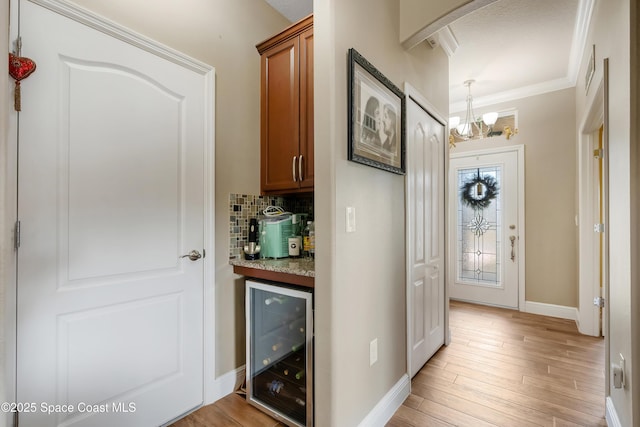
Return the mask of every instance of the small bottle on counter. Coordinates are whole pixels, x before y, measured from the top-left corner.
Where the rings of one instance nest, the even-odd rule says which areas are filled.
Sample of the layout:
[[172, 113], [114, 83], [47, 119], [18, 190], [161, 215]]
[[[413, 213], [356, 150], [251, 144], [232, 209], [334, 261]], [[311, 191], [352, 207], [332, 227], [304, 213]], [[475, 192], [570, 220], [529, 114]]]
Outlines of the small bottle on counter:
[[309, 253], [311, 258], [314, 259], [315, 257], [315, 225], [312, 221], [309, 227]]
[[303, 255], [306, 259], [307, 258], [311, 257], [310, 248], [311, 250], [311, 238], [310, 233], [311, 229], [312, 221], [307, 221], [307, 224], [303, 231], [302, 235], [303, 249]]

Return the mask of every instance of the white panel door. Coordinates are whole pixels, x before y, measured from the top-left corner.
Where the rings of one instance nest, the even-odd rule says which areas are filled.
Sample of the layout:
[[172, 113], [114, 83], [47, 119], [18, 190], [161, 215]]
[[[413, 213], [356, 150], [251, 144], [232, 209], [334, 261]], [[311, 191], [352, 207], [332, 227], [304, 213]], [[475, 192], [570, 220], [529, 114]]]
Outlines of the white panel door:
[[445, 126], [434, 118], [413, 99], [409, 98], [407, 104], [407, 192], [408, 216], [407, 221], [409, 269], [409, 290], [408, 294], [410, 315], [410, 366], [411, 376], [415, 375], [435, 352], [443, 345], [445, 336], [444, 247], [445, 223], [444, 225]]
[[23, 86], [19, 130], [19, 216], [22, 232], [18, 256], [17, 321], [17, 401], [37, 403], [36, 411], [20, 413], [20, 426], [157, 426], [203, 403], [203, 261], [180, 257], [192, 250], [204, 251], [204, 154], [207, 120], [205, 76], [25, 0], [20, 2], [20, 26], [24, 55], [36, 60], [37, 70]]
[[[520, 244], [519, 199], [519, 156], [517, 151], [490, 153], [460, 153], [451, 155], [449, 172], [450, 234], [451, 265], [449, 297], [453, 299], [518, 309], [519, 303], [519, 267], [521, 255]], [[473, 199], [471, 205], [463, 199], [464, 188], [468, 189], [467, 200]]]

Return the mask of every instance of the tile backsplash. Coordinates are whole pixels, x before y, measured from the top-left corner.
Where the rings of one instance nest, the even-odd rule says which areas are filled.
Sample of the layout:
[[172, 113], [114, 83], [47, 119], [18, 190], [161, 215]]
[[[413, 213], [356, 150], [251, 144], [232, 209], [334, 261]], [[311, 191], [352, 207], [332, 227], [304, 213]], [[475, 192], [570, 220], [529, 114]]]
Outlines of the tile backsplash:
[[247, 241], [249, 229], [249, 222], [251, 218], [261, 218], [263, 210], [269, 206], [278, 206], [289, 212], [296, 213], [305, 213], [309, 214], [309, 219], [313, 218], [313, 195], [298, 197], [266, 196], [246, 195], [229, 193], [229, 215], [230, 219], [229, 258], [235, 258], [243, 256], [243, 248]]

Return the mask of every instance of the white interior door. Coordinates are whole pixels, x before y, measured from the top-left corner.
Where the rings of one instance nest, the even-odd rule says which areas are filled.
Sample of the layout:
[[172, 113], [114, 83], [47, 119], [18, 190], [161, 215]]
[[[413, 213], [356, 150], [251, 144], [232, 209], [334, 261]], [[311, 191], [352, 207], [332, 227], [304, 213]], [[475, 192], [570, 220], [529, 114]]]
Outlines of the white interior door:
[[433, 117], [410, 96], [407, 103], [407, 200], [408, 268], [409, 288], [408, 292], [410, 351], [410, 369], [412, 378], [436, 351], [444, 344], [445, 333], [444, 250], [444, 230], [445, 126]]
[[451, 155], [449, 172], [450, 234], [450, 285], [449, 294], [451, 298], [484, 304], [514, 308], [519, 307], [519, 266], [523, 250], [520, 244], [519, 199], [520, 177], [519, 172], [519, 153], [514, 151], [487, 153], [460, 153]]
[[185, 253], [204, 250], [204, 152], [207, 125], [207, 76], [25, 0], [20, 1], [20, 28], [24, 55], [36, 60], [37, 70], [23, 86], [19, 122], [19, 219], [21, 223], [21, 244], [18, 254], [17, 323], [17, 402], [37, 402], [36, 410], [20, 413], [20, 426], [157, 426], [203, 403], [203, 259], [180, 258]]

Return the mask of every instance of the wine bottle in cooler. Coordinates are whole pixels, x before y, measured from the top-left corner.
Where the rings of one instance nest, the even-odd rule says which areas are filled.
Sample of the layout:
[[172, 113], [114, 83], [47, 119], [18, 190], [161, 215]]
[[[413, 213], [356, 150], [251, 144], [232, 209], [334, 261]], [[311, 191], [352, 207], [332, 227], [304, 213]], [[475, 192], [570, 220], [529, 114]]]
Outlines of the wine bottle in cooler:
[[300, 389], [293, 388], [294, 386], [290, 384], [286, 384], [283, 382], [275, 379], [266, 384], [267, 389], [270, 394], [275, 397], [294, 402], [300, 406], [306, 406], [306, 401], [300, 398], [304, 396]]
[[285, 296], [279, 295], [275, 295], [270, 297], [269, 297], [264, 300], [265, 305], [270, 305], [276, 303], [281, 304], [285, 303], [287, 299]]

